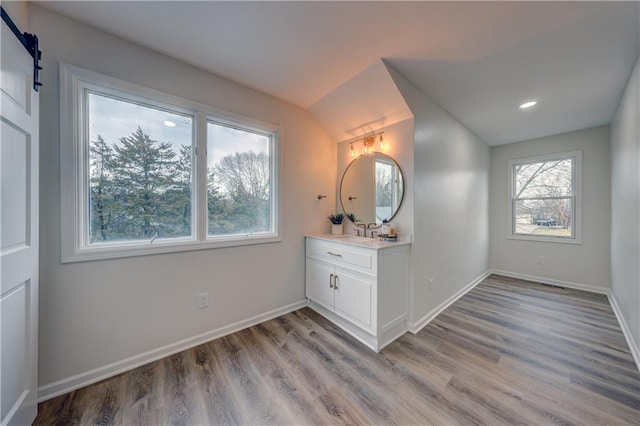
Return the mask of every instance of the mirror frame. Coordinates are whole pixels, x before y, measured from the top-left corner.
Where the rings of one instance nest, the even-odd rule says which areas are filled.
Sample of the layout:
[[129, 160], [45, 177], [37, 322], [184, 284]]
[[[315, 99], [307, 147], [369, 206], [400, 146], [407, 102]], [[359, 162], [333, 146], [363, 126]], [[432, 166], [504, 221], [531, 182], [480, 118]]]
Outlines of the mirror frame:
[[[388, 220], [390, 222], [395, 218], [402, 207], [405, 199], [406, 186], [404, 173], [402, 169], [396, 160], [392, 157], [384, 153], [375, 151], [371, 155], [381, 155], [387, 158], [393, 162], [402, 176], [402, 197], [398, 206], [394, 213]], [[340, 185], [338, 193], [342, 210], [345, 215], [351, 223], [355, 223], [347, 216], [346, 210], [342, 201], [342, 189], [345, 177], [351, 166], [358, 160], [363, 157], [360, 155], [352, 160], [348, 165], [343, 173], [340, 181]]]

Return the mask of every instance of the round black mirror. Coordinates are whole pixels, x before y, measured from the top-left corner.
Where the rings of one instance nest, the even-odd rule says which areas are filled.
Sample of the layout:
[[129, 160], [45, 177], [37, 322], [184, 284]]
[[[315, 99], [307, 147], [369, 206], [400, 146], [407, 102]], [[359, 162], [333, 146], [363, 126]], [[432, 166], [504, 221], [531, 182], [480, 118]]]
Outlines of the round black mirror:
[[340, 199], [343, 211], [352, 221], [381, 224], [385, 219], [389, 221], [396, 215], [402, 203], [404, 194], [404, 180], [401, 169], [392, 158], [384, 154], [376, 152], [370, 155], [364, 155], [357, 158], [349, 164], [343, 175], [340, 187]]

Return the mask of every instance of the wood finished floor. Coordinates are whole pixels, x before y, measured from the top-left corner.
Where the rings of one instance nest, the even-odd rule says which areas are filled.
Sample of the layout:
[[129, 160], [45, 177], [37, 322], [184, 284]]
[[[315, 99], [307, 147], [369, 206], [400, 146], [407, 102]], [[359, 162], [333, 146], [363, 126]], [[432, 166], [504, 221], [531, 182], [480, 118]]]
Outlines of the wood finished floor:
[[292, 425], [309, 424], [428, 424], [457, 425], [636, 424], [640, 424], [640, 376], [606, 296], [553, 287], [492, 275], [437, 317], [417, 335], [408, 333], [376, 355], [308, 307], [40, 404], [36, 425], [103, 424], [149, 425], [262, 424]]

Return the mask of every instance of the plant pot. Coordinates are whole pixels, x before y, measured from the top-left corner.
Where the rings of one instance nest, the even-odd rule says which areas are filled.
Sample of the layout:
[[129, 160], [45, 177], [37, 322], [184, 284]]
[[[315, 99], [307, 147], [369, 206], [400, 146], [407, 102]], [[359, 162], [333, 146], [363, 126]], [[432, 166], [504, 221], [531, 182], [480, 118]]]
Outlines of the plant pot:
[[341, 235], [343, 232], [343, 225], [341, 224], [332, 224], [332, 235]]

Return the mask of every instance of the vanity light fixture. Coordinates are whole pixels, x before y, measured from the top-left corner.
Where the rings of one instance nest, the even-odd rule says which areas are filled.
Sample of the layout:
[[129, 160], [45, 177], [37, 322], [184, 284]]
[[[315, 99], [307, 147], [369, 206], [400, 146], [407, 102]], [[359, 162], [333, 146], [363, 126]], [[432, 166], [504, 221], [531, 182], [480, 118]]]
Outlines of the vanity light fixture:
[[537, 101], [533, 100], [522, 103], [519, 107], [519, 108], [525, 110], [525, 109], [529, 109], [533, 107], [537, 104]]
[[363, 143], [362, 154], [364, 155], [368, 155], [372, 154], [373, 150], [374, 142], [374, 137], [372, 136], [368, 136], [363, 139]]
[[362, 155], [370, 155], [374, 153], [375, 149], [375, 137], [379, 135], [379, 148], [380, 150], [384, 149], [386, 145], [382, 135], [384, 131], [379, 132], [362, 137], [364, 138], [359, 139], [349, 142], [350, 148], [350, 153], [351, 157], [356, 157], [357, 155], [354, 149], [354, 144], [358, 143], [362, 143], [362, 147], [360, 153]]

